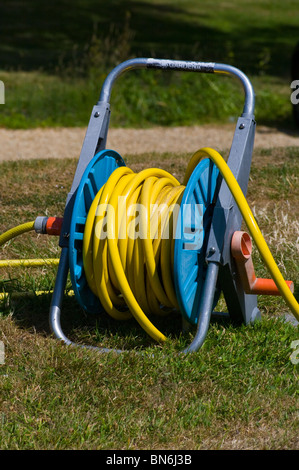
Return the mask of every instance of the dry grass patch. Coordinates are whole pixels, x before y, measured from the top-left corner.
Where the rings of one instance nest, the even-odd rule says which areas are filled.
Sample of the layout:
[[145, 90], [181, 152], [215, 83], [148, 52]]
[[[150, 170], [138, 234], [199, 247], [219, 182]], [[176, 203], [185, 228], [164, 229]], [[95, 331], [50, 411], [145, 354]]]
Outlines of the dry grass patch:
[[[134, 321], [120, 324], [104, 317], [83, 314], [73, 298], [65, 298], [63, 318], [65, 333], [75, 341], [112, 348], [124, 347], [129, 351], [121, 355], [109, 354], [102, 355], [93, 351], [63, 346], [51, 337], [48, 324], [48, 313], [51, 296], [34, 296], [34, 290], [52, 288], [55, 278], [55, 269], [1, 271], [1, 286], [4, 291], [17, 293], [0, 306], [0, 339], [5, 344], [5, 364], [0, 366], [0, 440], [2, 449], [159, 449], [182, 450], [205, 449], [298, 449], [298, 366], [290, 362], [291, 342], [298, 339], [298, 328], [283, 321], [281, 316], [289, 311], [281, 298], [258, 298], [263, 317], [256, 325], [237, 327], [224, 320], [212, 320], [206, 342], [198, 353], [186, 356], [178, 354], [192, 339], [195, 329], [182, 333], [180, 317], [161, 321], [161, 329], [170, 337], [163, 348], [153, 343]], [[294, 281], [298, 299], [298, 219], [297, 215], [298, 187], [294, 183], [298, 170], [298, 153], [292, 148], [274, 154], [275, 166], [263, 160], [263, 151], [255, 157], [247, 197], [272, 251], [286, 276]], [[44, 213], [61, 215], [75, 169], [75, 161], [53, 160], [46, 162], [20, 162], [2, 164], [6, 177], [0, 180], [1, 202], [0, 226], [3, 230]], [[1, 258], [59, 254], [57, 239], [40, 237], [30, 234], [4, 245]], [[136, 171], [149, 166], [163, 168], [182, 179], [189, 155], [147, 155], [127, 157], [127, 165]], [[255, 264], [258, 275], [266, 275], [263, 264], [255, 252]], [[226, 308], [222, 298], [219, 307]]]

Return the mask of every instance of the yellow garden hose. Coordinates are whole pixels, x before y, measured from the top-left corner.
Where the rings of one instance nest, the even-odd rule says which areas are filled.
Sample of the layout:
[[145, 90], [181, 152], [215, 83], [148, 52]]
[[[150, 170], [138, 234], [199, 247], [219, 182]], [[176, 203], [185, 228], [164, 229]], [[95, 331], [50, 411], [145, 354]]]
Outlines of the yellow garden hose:
[[[52, 258], [46, 259], [40, 258], [42, 259], [18, 259], [4, 260], [0, 260], [0, 268], [9, 267], [36, 267], [46, 265], [58, 265], [60, 259]], [[17, 226], [11, 229], [0, 235], [0, 247], [12, 239], [18, 236], [23, 234], [34, 230], [35, 221], [31, 221]]]
[[[35, 267], [51, 265], [56, 266], [59, 264], [59, 259], [53, 258], [43, 259], [42, 257], [37, 259], [10, 259], [0, 260], [0, 268], [11, 267]], [[0, 236], [0, 246], [4, 245], [8, 241], [18, 236], [23, 234], [34, 230], [34, 221], [26, 223], [17, 226], [7, 231]], [[1, 301], [7, 298], [11, 294], [5, 293], [0, 293], [0, 299]], [[50, 293], [46, 291], [35, 291], [33, 295], [40, 295]], [[28, 293], [25, 294], [28, 295]]]
[[[58, 265], [60, 259], [53, 258], [43, 259], [42, 257], [38, 259], [10, 259], [0, 260], [0, 268], [11, 267], [36, 267], [48, 265]], [[23, 234], [34, 230], [34, 220], [17, 226], [7, 231], [0, 236], [0, 246], [4, 245], [8, 241], [18, 236]], [[0, 293], [0, 300], [6, 299], [8, 297], [8, 293]], [[34, 295], [40, 295], [46, 292], [40, 291], [36, 291]]]
[[[113, 173], [94, 199], [87, 217], [83, 240], [83, 255], [84, 269], [88, 283], [94, 294], [98, 296], [106, 312], [116, 319], [128, 319], [132, 314], [145, 331], [156, 341], [165, 341], [165, 337], [149, 320], [146, 314], [151, 313], [162, 314], [166, 311], [160, 308], [161, 303], [168, 310], [177, 308], [171, 272], [173, 251], [171, 247], [172, 239], [159, 237], [171, 217], [172, 208], [178, 200], [184, 189], [175, 178], [164, 170], [156, 169], [144, 170], [137, 174], [126, 167], [119, 167]], [[139, 204], [139, 236], [134, 237], [135, 226], [126, 223], [127, 208]], [[151, 206], [164, 208], [155, 218], [151, 211]], [[107, 236], [102, 236], [105, 223], [107, 228]], [[163, 286], [160, 281], [159, 272], [162, 272]], [[107, 220], [102, 216], [107, 209]], [[119, 201], [123, 201], [123, 207], [119, 206]], [[99, 207], [104, 210], [99, 215]], [[150, 223], [151, 216], [154, 222]], [[126, 305], [129, 309], [124, 311]]]
[[[101, 189], [94, 200], [88, 214], [83, 239], [83, 262], [87, 281], [94, 294], [98, 296], [106, 312], [116, 319], [127, 319], [132, 314], [148, 334], [157, 341], [165, 341], [165, 336], [146, 318], [148, 313], [161, 313], [161, 305], [171, 309], [178, 308], [171, 274], [173, 250], [173, 239], [161, 240], [149, 235], [150, 204], [164, 204], [167, 209], [179, 199], [195, 167], [204, 156], [210, 158], [218, 168], [233, 195], [251, 234], [273, 278], [286, 302], [297, 319], [299, 318], [298, 304], [285, 282], [260, 231], [239, 185], [225, 161], [217, 151], [207, 148], [203, 148], [194, 154], [188, 165], [182, 186], [170, 173], [155, 169], [149, 169], [136, 174], [126, 167], [121, 167], [114, 171], [106, 183]], [[125, 217], [127, 207], [137, 203], [146, 208], [140, 215], [139, 224], [139, 233], [146, 230], [146, 236], [132, 240], [129, 233], [122, 234], [121, 230], [129, 231]], [[123, 207], [118, 206], [119, 197], [123, 198]], [[163, 288], [159, 280], [159, 272], [162, 272]], [[102, 236], [105, 223], [106, 225], [106, 236]], [[162, 271], [167, 265], [167, 272], [163, 275]], [[160, 225], [167, 223], [162, 217]], [[123, 311], [125, 304], [130, 310]], [[97, 212], [99, 207], [102, 207], [101, 213]], [[168, 252], [167, 258], [162, 256]], [[119, 218], [119, 211], [123, 212]], [[119, 239], [119, 234], [124, 235]]]
[[[240, 187], [229, 167], [218, 152], [209, 148], [203, 148], [194, 154], [188, 165], [182, 186], [169, 172], [158, 169], [146, 169], [137, 174], [127, 167], [120, 167], [115, 170], [93, 200], [87, 216], [83, 240], [83, 259], [85, 275], [89, 286], [93, 293], [98, 296], [106, 312], [116, 319], [128, 319], [133, 315], [145, 331], [156, 341], [165, 341], [165, 337], [148, 319], [147, 314], [154, 313], [160, 315], [178, 308], [173, 281], [173, 238], [160, 236], [168, 223], [174, 224], [173, 206], [179, 202], [192, 171], [203, 157], [209, 157], [218, 168], [230, 190], [255, 243], [281, 294], [295, 317], [299, 322], [299, 305], [286, 283], [263, 237]], [[11, 238], [32, 229], [33, 222], [16, 227], [0, 236], [0, 246]], [[127, 221], [127, 207], [139, 207], [138, 227], [136, 227], [136, 212], [131, 214], [132, 218]], [[151, 212], [151, 207], [164, 208], [156, 214]], [[135, 236], [137, 228], [139, 236]]]
[[210, 148], [203, 148], [194, 154], [191, 160], [187, 172], [186, 177], [191, 174], [200, 159], [204, 157], [209, 157], [218, 168], [226, 182], [236, 202], [245, 222], [262, 258], [270, 273], [282, 296], [297, 320], [299, 321], [299, 305], [291, 291], [287, 285], [276, 263], [264, 238], [257, 224], [245, 197], [238, 183], [226, 162], [218, 152]]
[[34, 221], [30, 221], [32, 222], [25, 223], [17, 226], [7, 231], [1, 235], [0, 236], [0, 247], [8, 241], [20, 235], [30, 231], [34, 230]]
[[59, 259], [55, 258], [49, 258], [47, 259], [39, 258], [37, 259], [16, 259], [4, 260], [0, 260], [0, 268], [9, 267], [37, 267], [41, 266], [50, 265], [57, 266], [59, 263]]

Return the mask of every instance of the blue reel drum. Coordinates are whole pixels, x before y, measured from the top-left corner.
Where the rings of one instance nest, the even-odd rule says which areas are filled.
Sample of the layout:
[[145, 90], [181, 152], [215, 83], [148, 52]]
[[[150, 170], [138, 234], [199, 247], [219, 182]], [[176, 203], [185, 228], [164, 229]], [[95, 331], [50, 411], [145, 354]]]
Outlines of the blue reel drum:
[[[206, 245], [212, 216], [214, 199], [217, 192], [217, 183], [219, 171], [209, 159], [203, 159], [195, 168], [184, 191], [181, 201], [179, 215], [175, 232], [174, 253], [174, 281], [177, 298], [183, 317], [191, 324], [196, 324], [198, 319], [198, 310], [206, 269], [205, 257], [206, 253]], [[94, 156], [84, 172], [76, 194], [70, 228], [69, 247], [69, 266], [72, 285], [77, 301], [88, 313], [99, 313], [103, 311], [101, 303], [88, 286], [84, 271], [82, 250], [84, 229], [88, 212], [93, 200], [100, 189], [106, 182], [114, 170], [121, 166], [125, 166], [123, 159], [118, 153], [112, 150], [103, 150]], [[219, 299], [220, 293], [215, 291], [214, 307]]]
[[76, 194], [70, 228], [69, 247], [69, 264], [71, 280], [76, 299], [83, 308], [90, 313], [98, 313], [103, 311], [100, 301], [93, 293], [88, 286], [83, 266], [83, 256], [82, 249], [84, 229], [88, 212], [92, 202], [98, 192], [108, 179], [115, 169], [121, 166], [125, 166], [123, 159], [118, 153], [112, 150], [103, 150], [95, 155], [87, 167], [82, 177]]
[[[198, 163], [191, 176], [184, 191], [181, 203], [180, 220], [177, 225], [174, 248], [174, 281], [178, 303], [182, 314], [189, 324], [197, 324], [202, 288], [205, 279], [206, 269], [206, 261], [205, 263], [206, 250], [213, 210], [213, 205], [217, 190], [219, 171], [215, 165], [207, 157]], [[216, 289], [213, 308], [214, 309], [219, 299], [220, 293]]]

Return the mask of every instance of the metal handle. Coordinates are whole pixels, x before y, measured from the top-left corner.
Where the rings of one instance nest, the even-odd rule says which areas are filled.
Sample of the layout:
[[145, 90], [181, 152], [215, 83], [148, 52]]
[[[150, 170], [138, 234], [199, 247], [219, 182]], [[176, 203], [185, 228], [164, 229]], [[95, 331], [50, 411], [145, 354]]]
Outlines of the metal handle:
[[134, 58], [126, 61], [120, 64], [111, 71], [106, 78], [103, 84], [98, 104], [101, 102], [109, 102], [113, 85], [116, 79], [121, 76], [124, 72], [131, 70], [145, 68], [153, 68], [157, 69], [196, 72], [205, 73], [219, 73], [232, 75], [240, 80], [244, 90], [245, 96], [245, 100], [242, 117], [253, 116], [255, 103], [254, 91], [250, 81], [244, 73], [238, 69], [230, 65], [210, 62], [204, 62], [188, 61], [161, 59], [145, 58]]

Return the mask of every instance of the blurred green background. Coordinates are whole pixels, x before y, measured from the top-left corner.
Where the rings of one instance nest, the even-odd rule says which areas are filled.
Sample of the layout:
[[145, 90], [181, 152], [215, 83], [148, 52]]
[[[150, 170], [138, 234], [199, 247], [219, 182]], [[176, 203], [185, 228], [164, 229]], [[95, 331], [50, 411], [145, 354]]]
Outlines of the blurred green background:
[[[89, 118], [91, 107], [97, 100], [102, 83], [108, 71], [121, 61], [137, 56], [224, 62], [240, 68], [252, 81], [257, 95], [256, 118], [262, 124], [292, 128], [290, 76], [291, 59], [294, 48], [299, 39], [298, 3], [293, 0], [238, 1], [166, 0], [140, 1], [120, 0], [55, 0], [48, 2], [34, 0], [20, 1], [4, 1], [0, 5], [0, 78], [6, 86], [6, 104], [1, 108], [0, 126], [23, 128], [42, 126], [85, 126]], [[187, 125], [212, 121], [229, 122], [234, 120], [242, 108], [242, 96], [232, 80], [186, 74], [151, 72], [142, 71], [120, 81], [115, 92], [112, 126]]]

